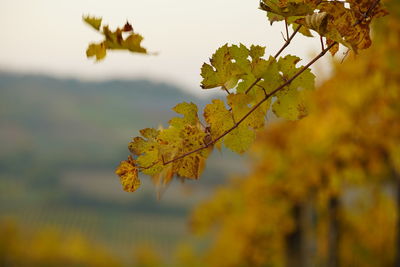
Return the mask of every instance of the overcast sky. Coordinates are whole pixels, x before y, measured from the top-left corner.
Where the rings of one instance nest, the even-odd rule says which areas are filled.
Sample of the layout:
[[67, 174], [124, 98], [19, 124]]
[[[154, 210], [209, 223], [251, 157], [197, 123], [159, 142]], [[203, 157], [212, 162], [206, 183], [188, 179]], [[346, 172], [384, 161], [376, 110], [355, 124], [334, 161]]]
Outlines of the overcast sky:
[[[284, 30], [282, 24], [276, 23], [272, 28], [267, 21], [264, 12], [258, 9], [258, 0], [118, 0], [109, 1], [91, 0], [0, 0], [0, 68], [13, 71], [43, 73], [60, 76], [97, 80], [117, 77], [128, 78], [142, 77], [175, 83], [189, 90], [200, 90], [200, 68], [203, 62], [207, 60], [218, 47], [226, 43], [235, 44], [242, 42], [246, 45], [255, 44], [267, 46], [267, 54], [274, 54], [283, 43], [280, 31]], [[82, 22], [82, 14], [89, 14], [103, 17], [103, 21], [113, 28], [121, 26], [128, 20], [133, 26], [135, 30], [144, 36], [143, 45], [150, 51], [159, 52], [159, 56], [146, 56], [121, 52], [111, 52], [102, 63], [95, 63], [85, 57], [85, 50], [89, 42], [101, 40], [101, 36]], [[287, 51], [309, 59], [313, 50], [319, 46], [319, 40], [304, 39], [299, 36]]]

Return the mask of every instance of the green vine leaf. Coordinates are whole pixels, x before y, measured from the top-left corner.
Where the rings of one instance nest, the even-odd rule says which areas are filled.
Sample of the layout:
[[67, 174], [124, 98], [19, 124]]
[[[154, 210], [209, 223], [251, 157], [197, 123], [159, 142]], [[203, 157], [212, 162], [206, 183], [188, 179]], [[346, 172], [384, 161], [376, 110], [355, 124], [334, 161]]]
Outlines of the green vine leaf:
[[206, 105], [204, 112], [204, 116], [205, 120], [209, 126], [209, 130], [213, 140], [231, 128], [234, 124], [232, 116], [230, 112], [226, 107], [224, 102], [219, 99], [213, 99], [211, 103]]
[[[315, 75], [311, 73], [311, 69], [306, 69], [293, 81], [285, 88], [276, 94], [277, 98], [272, 107], [275, 115], [290, 120], [297, 120], [307, 115], [306, 94], [306, 90], [313, 90], [315, 87]], [[284, 57], [279, 59], [277, 65], [283, 81], [285, 81], [292, 77], [302, 69], [302, 66], [296, 68], [296, 64], [300, 61], [300, 58], [290, 55]]]
[[307, 110], [306, 99], [304, 91], [292, 90], [288, 90], [287, 92], [278, 96], [277, 100], [273, 103], [272, 107], [273, 111], [276, 116], [290, 120], [296, 120], [300, 119], [304, 117], [308, 114]]
[[233, 62], [233, 54], [235, 54], [234, 50], [230, 49], [226, 43], [225, 45], [221, 47], [215, 52], [210, 60], [210, 64], [204, 63], [201, 69], [201, 76], [203, 77], [203, 81], [201, 83], [201, 87], [204, 89], [208, 89], [217, 87], [221, 87], [225, 89], [230, 89], [235, 87], [243, 72], [239, 67], [237, 63]]
[[241, 125], [235, 129], [228, 134], [224, 139], [224, 143], [226, 147], [237, 153], [242, 154], [248, 150], [253, 143], [255, 139], [255, 132], [245, 125]]

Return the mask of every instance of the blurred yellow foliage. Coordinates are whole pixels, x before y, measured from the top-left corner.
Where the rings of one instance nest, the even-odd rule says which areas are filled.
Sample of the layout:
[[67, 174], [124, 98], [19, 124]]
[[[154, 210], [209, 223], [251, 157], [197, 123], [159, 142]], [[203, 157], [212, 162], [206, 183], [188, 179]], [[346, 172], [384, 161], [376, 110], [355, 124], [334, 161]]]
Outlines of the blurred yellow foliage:
[[55, 229], [43, 229], [32, 234], [28, 234], [20, 230], [14, 222], [10, 221], [0, 221], [0, 266], [78, 266], [105, 267], [122, 266], [121, 262], [110, 254], [103, 248], [99, 245], [88, 241], [83, 236], [76, 234], [63, 234]]
[[134, 257], [135, 255], [135, 261], [136, 261], [134, 266], [141, 267], [153, 267], [164, 266], [159, 256], [155, 251], [156, 251], [154, 248], [149, 245], [144, 245], [144, 244], [135, 249]]
[[[194, 231], [198, 233], [211, 232], [214, 242], [201, 258], [207, 266], [334, 266], [333, 261], [343, 266], [393, 266], [396, 252], [396, 224], [400, 207], [395, 198], [400, 182], [400, 77], [400, 3], [387, 0], [389, 8], [395, 13], [376, 25], [375, 43], [369, 50], [361, 52], [356, 56], [352, 55], [343, 63], [335, 63], [333, 76], [325, 82], [309, 100], [310, 116], [297, 122], [276, 122], [259, 135], [252, 152], [254, 162], [252, 172], [244, 179], [236, 179], [226, 187], [217, 191], [213, 198], [199, 206], [193, 214], [191, 222]], [[291, 247], [298, 241], [298, 256]], [[292, 260], [298, 260], [297, 265], [291, 265]]]

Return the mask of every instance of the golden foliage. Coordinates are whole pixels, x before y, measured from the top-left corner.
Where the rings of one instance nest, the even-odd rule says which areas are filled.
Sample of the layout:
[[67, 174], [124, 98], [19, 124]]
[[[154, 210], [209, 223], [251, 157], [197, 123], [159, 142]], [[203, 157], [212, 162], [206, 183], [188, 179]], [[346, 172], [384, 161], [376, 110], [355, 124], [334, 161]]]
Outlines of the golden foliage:
[[310, 100], [310, 115], [298, 122], [276, 122], [260, 133], [252, 151], [254, 162], [252, 173], [244, 179], [237, 179], [225, 188], [218, 191], [213, 198], [203, 204], [194, 212], [191, 225], [196, 232], [203, 233], [207, 230], [214, 234], [214, 242], [203, 257], [210, 266], [284, 266], [287, 259], [288, 238], [299, 226], [299, 222], [293, 212], [295, 207], [312, 207], [315, 219], [299, 229], [308, 233], [308, 242], [315, 242], [317, 250], [304, 256], [325, 267], [332, 249], [329, 238], [332, 223], [330, 202], [334, 199], [339, 199], [339, 260], [342, 266], [392, 266], [394, 261], [396, 224], [395, 198], [385, 189], [398, 182], [393, 173], [399, 173], [400, 137], [400, 36], [399, 17], [390, 19], [378, 26], [382, 32], [377, 34], [377, 41], [375, 46], [342, 64], [336, 63], [333, 77], [324, 83]]
[[10, 221], [0, 221], [0, 265], [5, 266], [71, 266], [106, 267], [117, 267], [122, 266], [122, 263], [106, 251], [104, 248], [97, 244], [91, 243], [82, 236], [78, 234], [71, 233], [67, 236], [54, 229], [43, 229], [37, 232], [28, 234], [20, 230], [14, 222]]

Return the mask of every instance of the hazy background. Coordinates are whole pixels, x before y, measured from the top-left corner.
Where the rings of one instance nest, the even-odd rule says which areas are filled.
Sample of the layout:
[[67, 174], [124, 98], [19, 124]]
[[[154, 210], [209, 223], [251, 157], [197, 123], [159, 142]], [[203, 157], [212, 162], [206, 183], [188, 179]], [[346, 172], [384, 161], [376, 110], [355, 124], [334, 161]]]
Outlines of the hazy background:
[[[199, 71], [203, 62], [207, 61], [217, 48], [226, 43], [258, 44], [267, 46], [267, 54], [274, 54], [283, 43], [280, 32], [284, 30], [280, 22], [271, 27], [265, 17], [265, 12], [258, 9], [258, 1], [230, 0], [205, 0], [201, 1], [187, 0], [154, 1], [132, 0], [100, 1], [22, 0], [0, 0], [0, 34], [1, 38], [0, 67], [4, 69], [98, 80], [113, 77], [135, 78], [142, 77], [175, 83], [187, 90], [198, 92], [200, 81]], [[125, 52], [109, 53], [106, 60], [97, 65], [85, 58], [85, 50], [89, 42], [101, 40], [101, 36], [83, 23], [81, 18], [83, 14], [102, 16], [104, 23], [109, 24], [111, 28], [122, 26], [127, 20], [132, 23], [135, 30], [144, 36], [144, 46], [154, 52], [159, 52], [158, 56], [129, 55]], [[307, 40], [299, 36], [296, 39], [295, 54], [306, 59], [312, 50], [319, 47], [319, 40]], [[294, 51], [289, 46], [288, 53]]]

